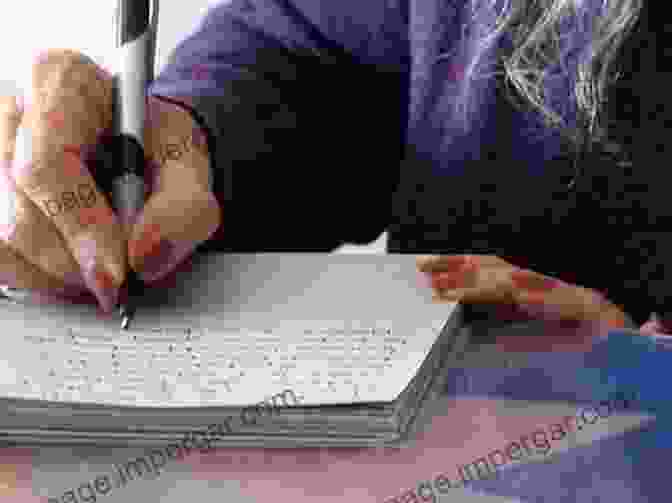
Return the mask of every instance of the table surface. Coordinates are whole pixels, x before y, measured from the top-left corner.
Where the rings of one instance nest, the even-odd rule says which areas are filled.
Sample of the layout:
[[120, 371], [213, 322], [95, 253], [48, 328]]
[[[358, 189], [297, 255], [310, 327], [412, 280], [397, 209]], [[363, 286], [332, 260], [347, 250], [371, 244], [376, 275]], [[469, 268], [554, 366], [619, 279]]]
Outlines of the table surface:
[[[430, 402], [426, 422], [410, 447], [401, 450], [363, 449], [282, 449], [223, 449], [207, 455], [194, 454], [185, 459], [169, 462], [157, 476], [150, 475], [129, 482], [123, 487], [102, 488], [106, 502], [144, 501], [181, 502], [194, 497], [200, 502], [243, 501], [266, 503], [274, 500], [300, 502], [386, 502], [443, 473], [456, 480], [456, 469], [509, 444], [522, 436], [546, 428], [602, 399], [615, 390], [636, 389], [642, 401], [626, 413], [616, 413], [552, 442], [551, 451], [503, 466], [497, 478], [472, 483], [466, 488], [454, 488], [440, 495], [435, 488], [424, 488], [424, 499], [407, 496], [397, 501], [423, 501], [452, 502], [584, 501], [589, 502], [667, 501], [663, 478], [657, 472], [665, 467], [662, 457], [672, 443], [672, 435], [665, 429], [668, 397], [664, 386], [655, 386], [670, 361], [668, 347], [648, 337], [613, 333], [588, 352], [511, 353], [496, 345], [497, 338], [473, 340], [442, 373], [441, 394]], [[99, 476], [115, 473], [114, 466], [148, 454], [142, 448], [43, 448], [0, 448], [0, 494], [3, 502], [60, 501], [94, 501], [85, 485]], [[62, 497], [69, 489], [75, 489], [76, 499]]]

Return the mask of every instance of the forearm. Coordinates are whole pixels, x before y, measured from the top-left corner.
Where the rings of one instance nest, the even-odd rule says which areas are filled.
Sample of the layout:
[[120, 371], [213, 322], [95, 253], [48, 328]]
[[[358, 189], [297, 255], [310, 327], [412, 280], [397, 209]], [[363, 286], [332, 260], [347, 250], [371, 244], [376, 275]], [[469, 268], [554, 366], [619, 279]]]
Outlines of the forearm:
[[[235, 0], [210, 11], [197, 32], [178, 46], [166, 66], [151, 86], [149, 94], [169, 98], [187, 108], [206, 134], [214, 189], [223, 213], [221, 233], [210, 240], [206, 247], [232, 252], [331, 251], [346, 242], [361, 244], [375, 240], [388, 224], [392, 193], [396, 187], [403, 150], [408, 98], [406, 27], [402, 11], [381, 0], [367, 3], [368, 8], [351, 19], [346, 8], [313, 0], [286, 3], [278, 0], [250, 1], [252, 7]], [[339, 17], [348, 18], [348, 31], [337, 30]], [[371, 46], [363, 47], [360, 40], [372, 40]]]

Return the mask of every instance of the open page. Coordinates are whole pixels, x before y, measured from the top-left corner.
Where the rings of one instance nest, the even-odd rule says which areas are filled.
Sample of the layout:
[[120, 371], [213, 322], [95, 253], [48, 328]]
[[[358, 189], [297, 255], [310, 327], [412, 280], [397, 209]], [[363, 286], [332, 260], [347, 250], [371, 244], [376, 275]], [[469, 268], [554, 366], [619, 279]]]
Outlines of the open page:
[[203, 256], [195, 265], [194, 270], [180, 278], [180, 287], [170, 292], [151, 292], [140, 307], [130, 330], [122, 332], [117, 319], [101, 320], [92, 307], [3, 304], [0, 328], [11, 351], [0, 357], [0, 397], [147, 407], [238, 406], [284, 399], [287, 405], [313, 405], [368, 402], [392, 402], [418, 370], [456, 306], [431, 303], [431, 294], [418, 284], [414, 256], [390, 255], [384, 256], [304, 254], [218, 255]]

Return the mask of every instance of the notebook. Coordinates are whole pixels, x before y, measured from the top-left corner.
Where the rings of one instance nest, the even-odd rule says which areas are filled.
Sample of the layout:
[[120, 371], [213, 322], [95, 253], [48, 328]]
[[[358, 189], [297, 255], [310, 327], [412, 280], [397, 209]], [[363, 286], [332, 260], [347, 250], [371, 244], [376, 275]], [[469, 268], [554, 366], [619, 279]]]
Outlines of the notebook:
[[419, 283], [413, 255], [265, 254], [214, 254], [196, 256], [191, 271], [181, 274], [176, 289], [150, 289], [141, 300], [130, 330], [121, 330], [118, 318], [102, 319], [93, 306], [39, 305], [2, 300], [0, 326], [7, 350], [0, 358], [0, 434], [11, 443], [89, 443], [119, 445], [155, 445], [178, 440], [190, 433], [203, 432], [207, 426], [228, 421], [226, 428], [210, 438], [212, 446], [343, 446], [400, 445], [410, 440], [425, 401], [431, 398], [436, 377], [466, 343], [466, 331], [461, 329], [460, 305], [432, 303], [430, 290]]

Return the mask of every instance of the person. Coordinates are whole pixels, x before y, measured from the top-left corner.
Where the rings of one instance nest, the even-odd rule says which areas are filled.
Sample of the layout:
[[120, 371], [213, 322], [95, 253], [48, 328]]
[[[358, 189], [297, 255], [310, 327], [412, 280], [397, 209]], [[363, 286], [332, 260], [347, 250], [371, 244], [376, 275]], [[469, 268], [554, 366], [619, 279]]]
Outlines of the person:
[[666, 332], [672, 249], [665, 224], [672, 212], [664, 179], [665, 79], [657, 71], [657, 32], [651, 31], [648, 1], [511, 0], [503, 6], [492, 0], [386, 0], [323, 2], [316, 0], [233, 0], [212, 6], [196, 30], [180, 43], [148, 91], [147, 155], [152, 161], [147, 177], [151, 189], [142, 215], [115, 216], [95, 179], [103, 168], [92, 153], [105, 139], [111, 123], [112, 77], [85, 55], [69, 50], [46, 50], [31, 63], [31, 78], [22, 99], [10, 100], [3, 115], [4, 168], [2, 189], [8, 201], [0, 256], [3, 279], [17, 287], [72, 299], [89, 290], [107, 312], [114, 306], [128, 263], [150, 285], [167, 277], [194, 252], [328, 252], [345, 243], [365, 244], [388, 231], [388, 253], [413, 253], [437, 300], [500, 305], [522, 313], [542, 313], [550, 319], [618, 327], [634, 323], [647, 331]]

